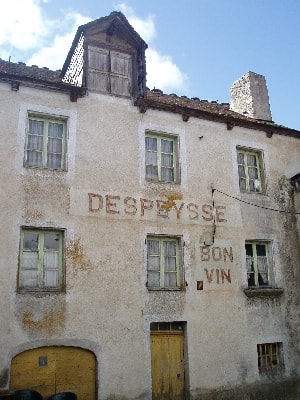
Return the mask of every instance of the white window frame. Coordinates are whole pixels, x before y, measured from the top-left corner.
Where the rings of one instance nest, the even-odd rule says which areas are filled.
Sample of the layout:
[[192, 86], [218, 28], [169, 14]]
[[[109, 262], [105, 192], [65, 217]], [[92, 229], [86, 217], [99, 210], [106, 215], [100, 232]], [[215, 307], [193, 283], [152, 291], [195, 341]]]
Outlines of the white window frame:
[[[44, 115], [29, 113], [27, 116], [26, 134], [24, 154], [24, 166], [32, 168], [41, 168], [51, 170], [59, 170], [66, 171], [66, 158], [67, 136], [67, 120], [68, 119], [52, 115]], [[56, 167], [48, 166], [49, 154], [56, 154], [48, 151], [49, 135], [49, 123], [61, 124], [63, 129], [61, 144], [62, 148], [60, 162], [60, 166]], [[43, 145], [41, 150], [32, 149], [32, 151], [36, 151], [42, 153], [42, 159], [41, 163], [34, 163], [28, 161], [29, 143], [29, 136], [35, 136], [35, 134], [30, 132], [30, 121], [34, 121], [43, 122], [44, 125], [43, 130], [43, 135], [39, 135], [43, 138]]]
[[[264, 166], [263, 168], [263, 154], [261, 150], [257, 150], [248, 148], [240, 147], [238, 146], [236, 150], [237, 160], [238, 173], [239, 183], [239, 188], [242, 193], [264, 193], [265, 191]], [[257, 169], [257, 178], [255, 179], [251, 178], [249, 171], [251, 167]], [[250, 156], [255, 157], [256, 165], [248, 165], [247, 159], [249, 155]], [[239, 154], [244, 154], [244, 162], [242, 163], [239, 162]], [[245, 176], [241, 176], [240, 170], [243, 168]], [[245, 188], [242, 188], [241, 181], [242, 179], [245, 183]]]
[[[247, 272], [248, 288], [264, 288], [273, 287], [273, 275], [271, 253], [271, 243], [268, 241], [261, 241], [258, 240], [254, 241], [245, 241], [246, 263]], [[266, 282], [264, 282], [263, 274], [260, 273], [259, 266], [259, 261], [260, 257], [266, 266], [266, 270], [264, 272], [267, 276]], [[264, 246], [265, 250], [265, 256], [258, 256], [257, 246]], [[252, 254], [253, 255], [247, 254], [247, 250], [246, 246], [251, 246]]]
[[[146, 181], [150, 182], [169, 183], [180, 183], [179, 168], [179, 137], [175, 135], [169, 135], [150, 131], [146, 131], [145, 136], [145, 177]], [[173, 173], [173, 179], [165, 179], [163, 176], [163, 172], [162, 155], [164, 154], [170, 154], [173, 158], [173, 162], [172, 167], [168, 167]], [[168, 141], [173, 143], [173, 149], [172, 153], [164, 153], [162, 150], [162, 140]], [[147, 138], [156, 139], [157, 143], [157, 149], [155, 150], [147, 149]], [[157, 157], [156, 163], [151, 164], [147, 164], [147, 153], [156, 153]], [[147, 174], [147, 167], [152, 167], [157, 168], [157, 176], [158, 177], [154, 178]]]
[[[18, 291], [22, 292], [33, 291], [63, 291], [64, 269], [64, 230], [45, 228], [44, 229], [29, 227], [22, 227], [20, 237], [19, 273], [18, 276]], [[57, 236], [58, 245], [57, 249], [49, 249], [45, 248], [45, 236], [48, 234], [52, 234]], [[37, 235], [37, 243], [36, 247], [28, 248], [24, 245], [26, 234]], [[46, 277], [45, 279], [46, 272], [57, 274], [57, 285], [46, 286]], [[46, 264], [47, 262], [46, 254], [54, 254], [57, 253], [57, 260], [56, 265], [52, 265], [47, 268]], [[32, 265], [28, 265], [25, 267], [25, 253], [31, 253], [31, 255], [36, 255], [33, 259]], [[28, 283], [24, 282], [25, 270], [32, 272], [34, 282]]]
[[[146, 239], [147, 251], [147, 284], [148, 290], [182, 290], [184, 286], [183, 271], [183, 257], [182, 238], [177, 236], [164, 236], [149, 234]], [[175, 244], [175, 255], [167, 256], [166, 253], [166, 247], [163, 245], [169, 243], [167, 242]], [[171, 270], [167, 270], [166, 267], [167, 258], [175, 258], [175, 269]], [[150, 254], [149, 249], [149, 245], [151, 241], [158, 243], [158, 252]], [[166, 278], [168, 274], [172, 274], [176, 276], [176, 285], [169, 285]], [[151, 284], [150, 274], [159, 274], [159, 285], [155, 285]], [[153, 269], [151, 261], [150, 261], [152, 257], [158, 259], [159, 268]]]

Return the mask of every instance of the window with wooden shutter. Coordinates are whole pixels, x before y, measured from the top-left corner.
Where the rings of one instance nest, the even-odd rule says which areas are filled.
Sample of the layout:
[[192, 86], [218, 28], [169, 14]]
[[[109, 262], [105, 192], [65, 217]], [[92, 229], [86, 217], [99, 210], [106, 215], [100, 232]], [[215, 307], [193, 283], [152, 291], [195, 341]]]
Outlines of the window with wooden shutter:
[[93, 89], [101, 92], [124, 96], [130, 96], [131, 92], [132, 78], [132, 56], [128, 54], [106, 49], [91, 47], [89, 47], [88, 58], [89, 65], [88, 80], [88, 85], [89, 89]]

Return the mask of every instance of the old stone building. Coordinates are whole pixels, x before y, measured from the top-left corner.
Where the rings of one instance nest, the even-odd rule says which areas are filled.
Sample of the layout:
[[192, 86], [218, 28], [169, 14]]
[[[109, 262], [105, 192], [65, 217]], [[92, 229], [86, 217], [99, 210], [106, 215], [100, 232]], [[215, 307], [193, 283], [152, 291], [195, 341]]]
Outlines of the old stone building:
[[46, 398], [54, 393], [66, 391], [76, 392], [79, 400], [134, 399], [300, 399], [299, 339], [300, 267], [299, 241], [300, 185], [300, 132], [272, 122], [265, 77], [250, 71], [232, 85], [230, 105], [190, 98], [147, 89], [145, 51], [147, 46], [120, 12], [114, 13], [79, 27], [61, 72], [0, 60], [1, 237], [0, 245], [1, 297], [0, 320], [0, 387], [2, 392], [26, 388], [38, 391]]

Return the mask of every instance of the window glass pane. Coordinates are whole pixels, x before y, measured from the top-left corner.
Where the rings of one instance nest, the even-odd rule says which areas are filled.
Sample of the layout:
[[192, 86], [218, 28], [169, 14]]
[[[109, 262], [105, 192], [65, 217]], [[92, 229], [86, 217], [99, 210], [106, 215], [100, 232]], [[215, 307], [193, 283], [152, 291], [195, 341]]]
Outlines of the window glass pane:
[[164, 276], [164, 286], [167, 287], [172, 288], [176, 288], [177, 286], [177, 277], [176, 273], [165, 273]]
[[249, 189], [251, 192], [255, 192], [256, 190], [255, 185], [255, 181], [253, 180], [249, 180]]
[[43, 136], [38, 136], [29, 134], [28, 136], [27, 149], [32, 151], [34, 150], [39, 151], [37, 150], [42, 151], [43, 149]]
[[244, 179], [240, 179], [239, 182], [239, 186], [241, 191], [246, 191], [246, 180]]
[[176, 271], [176, 257], [165, 257], [165, 271]]
[[148, 151], [146, 153], [146, 164], [149, 165], [149, 164], [152, 165], [157, 165], [157, 154], [156, 152]]
[[257, 159], [256, 155], [248, 154], [247, 157], [247, 162], [248, 166], [257, 166]]
[[57, 123], [49, 122], [48, 127], [48, 136], [54, 138], [63, 138], [63, 124], [59, 123]]
[[21, 279], [20, 286], [26, 288], [37, 288], [38, 286], [37, 271], [31, 270], [23, 270], [21, 275]]
[[157, 151], [157, 139], [155, 138], [150, 137], [146, 137], [145, 140], [146, 149], [148, 150]]
[[160, 287], [160, 274], [152, 271], [148, 271], [148, 286], [151, 287]]
[[36, 166], [42, 167], [43, 166], [42, 157], [42, 152], [31, 151], [27, 151], [27, 159], [26, 163], [27, 165]]
[[56, 252], [48, 252], [44, 253], [44, 269], [56, 269], [58, 268], [58, 264], [59, 254]]
[[36, 233], [26, 232], [24, 233], [23, 244], [23, 249], [33, 250], [37, 250], [38, 248], [38, 234]]
[[36, 252], [24, 251], [23, 254], [23, 269], [37, 269], [38, 265], [38, 253]]
[[161, 142], [161, 151], [165, 153], [173, 153], [173, 141], [169, 140], [162, 139]]
[[45, 287], [51, 288], [52, 287], [58, 287], [59, 283], [58, 278], [58, 271], [54, 270], [46, 270], [44, 274], [44, 283]]
[[248, 273], [250, 272], [254, 272], [253, 262], [253, 258], [250, 256], [246, 256], [246, 264]]
[[239, 177], [244, 178], [246, 177], [245, 170], [244, 166], [240, 166], [240, 164], [238, 167], [238, 171]]
[[49, 168], [57, 169], [61, 168], [61, 154], [53, 154], [49, 153], [48, 155], [47, 166]]
[[49, 138], [48, 141], [48, 152], [53, 153], [62, 153], [62, 141], [61, 139]]
[[166, 256], [175, 256], [176, 254], [176, 243], [174, 242], [168, 241], [164, 241], [164, 251]]
[[246, 251], [246, 255], [251, 256], [253, 255], [253, 249], [252, 244], [246, 243], [245, 247]]
[[154, 166], [146, 166], [146, 178], [152, 180], [158, 180], [158, 167]]
[[260, 257], [262, 256], [258, 257], [257, 256], [258, 275], [258, 281], [259, 285], [268, 285], [268, 269], [267, 258], [265, 257]]
[[162, 166], [163, 167], [173, 167], [173, 155], [171, 154], [162, 154], [161, 160]]
[[258, 177], [258, 172], [257, 168], [251, 167], [249, 167], [248, 170], [249, 178], [252, 179], [257, 179]]
[[159, 270], [160, 268], [160, 257], [158, 256], [153, 256], [149, 255], [148, 258], [148, 269], [151, 270]]
[[174, 171], [172, 167], [172, 169], [162, 168], [162, 180], [165, 181], [171, 182], [174, 181]]
[[239, 152], [237, 154], [237, 160], [238, 164], [244, 164], [244, 154]]
[[[37, 136], [39, 135], [29, 133], [28, 136], [27, 141], [27, 145], [26, 162], [28, 165], [37, 166], [42, 166], [42, 159], [43, 143], [44, 139], [43, 135], [43, 131], [41, 132], [42, 136]], [[41, 122], [39, 121], [31, 121], [32, 123], [37, 122]], [[41, 125], [36, 125], [39, 126]]]
[[154, 255], [152, 254], [158, 255], [159, 253], [159, 241], [157, 240], [148, 240], [147, 243], [148, 250], [148, 254]]
[[39, 135], [43, 135], [44, 127], [44, 121], [40, 121], [29, 119], [29, 132], [32, 134]]
[[57, 250], [59, 249], [60, 233], [54, 233], [50, 232], [44, 234], [44, 248], [46, 249]]
[[266, 245], [264, 244], [256, 244], [256, 251], [258, 256], [266, 256]]
[[59, 123], [55, 123], [49, 122], [48, 129], [48, 136], [47, 159], [47, 167], [50, 168], [60, 169], [62, 166], [63, 139], [63, 124]]
[[148, 252], [148, 270], [155, 271], [159, 271], [160, 269], [160, 261], [159, 246], [159, 242], [154, 240], [148, 240], [147, 244]]

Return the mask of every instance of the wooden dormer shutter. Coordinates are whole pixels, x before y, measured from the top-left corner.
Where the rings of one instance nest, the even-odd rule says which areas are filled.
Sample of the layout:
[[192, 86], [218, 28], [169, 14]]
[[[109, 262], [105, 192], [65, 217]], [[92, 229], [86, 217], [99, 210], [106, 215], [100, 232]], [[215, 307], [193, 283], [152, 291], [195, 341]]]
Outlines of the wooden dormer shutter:
[[127, 97], [131, 95], [132, 64], [132, 58], [130, 54], [128, 54], [106, 49], [93, 47], [89, 47], [88, 67], [88, 89]]

